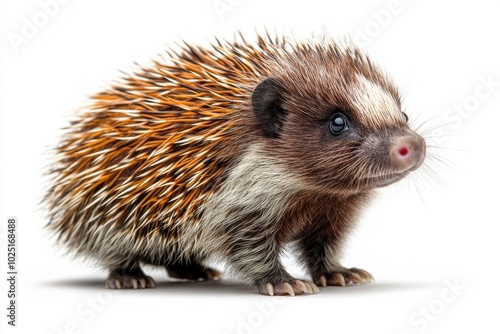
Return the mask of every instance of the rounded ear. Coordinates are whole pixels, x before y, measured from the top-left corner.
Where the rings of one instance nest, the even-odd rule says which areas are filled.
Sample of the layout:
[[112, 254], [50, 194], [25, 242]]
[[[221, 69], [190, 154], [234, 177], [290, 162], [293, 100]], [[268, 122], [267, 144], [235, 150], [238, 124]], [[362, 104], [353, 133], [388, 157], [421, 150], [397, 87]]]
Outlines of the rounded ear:
[[279, 81], [273, 78], [268, 78], [259, 84], [255, 89], [252, 95], [252, 105], [253, 111], [261, 125], [265, 135], [271, 138], [278, 138], [283, 123], [286, 117], [286, 112], [282, 107], [282, 86]]

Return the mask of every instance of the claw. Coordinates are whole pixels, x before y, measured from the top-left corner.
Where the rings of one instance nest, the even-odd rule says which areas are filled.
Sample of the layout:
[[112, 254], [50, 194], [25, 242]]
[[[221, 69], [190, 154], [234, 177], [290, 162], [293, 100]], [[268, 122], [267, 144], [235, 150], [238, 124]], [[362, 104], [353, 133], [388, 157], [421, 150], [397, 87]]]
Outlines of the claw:
[[268, 295], [273, 296], [274, 294], [274, 289], [272, 284], [271, 283], [267, 283], [266, 286], [266, 293], [267, 291]]
[[362, 284], [363, 282], [363, 278], [362, 280], [361, 276], [354, 272], [352, 272], [351, 271], [350, 276], [352, 282], [358, 284]]
[[373, 281], [374, 279], [373, 275], [372, 275], [368, 272], [362, 269], [355, 268], [351, 268], [350, 270], [355, 273], [359, 275], [364, 281], [368, 282], [368, 283]]
[[303, 282], [299, 280], [297, 280], [296, 283], [303, 292], [307, 293], [311, 293], [311, 291], [307, 285]]
[[333, 285], [345, 287], [346, 285], [346, 281], [344, 275], [340, 273], [334, 273], [331, 279], [332, 286]]
[[154, 280], [150, 277], [146, 277], [147, 284], [145, 285], [151, 288], [155, 288], [156, 286], [156, 284]]
[[322, 276], [321, 275], [319, 279], [319, 283], [322, 287], [326, 287], [327, 285], [326, 279], [324, 275], [323, 275]]
[[293, 290], [292, 286], [288, 283], [284, 283], [283, 285], [285, 289], [286, 292], [291, 296], [295, 296], [294, 290]]
[[311, 292], [308, 293], [319, 293], [319, 288], [314, 284], [309, 282], [305, 282], [306, 285], [308, 285]]

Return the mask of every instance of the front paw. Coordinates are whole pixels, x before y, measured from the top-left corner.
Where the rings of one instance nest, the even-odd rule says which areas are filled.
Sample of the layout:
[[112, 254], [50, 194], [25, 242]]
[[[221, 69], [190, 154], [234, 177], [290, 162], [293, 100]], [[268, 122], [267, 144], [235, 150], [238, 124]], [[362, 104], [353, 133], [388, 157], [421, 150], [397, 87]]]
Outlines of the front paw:
[[317, 286], [311, 282], [303, 280], [297, 279], [293, 279], [287, 280], [283, 280], [275, 281], [271, 282], [271, 280], [263, 280], [257, 284], [258, 289], [261, 294], [273, 296], [273, 295], [288, 296], [286, 295], [293, 296], [305, 294], [314, 294], [320, 292]]
[[364, 270], [356, 268], [348, 268], [332, 271], [320, 275], [314, 279], [315, 284], [323, 287], [330, 286], [345, 286], [350, 283], [357, 284], [362, 284], [369, 283], [374, 280], [374, 277], [368, 272]]

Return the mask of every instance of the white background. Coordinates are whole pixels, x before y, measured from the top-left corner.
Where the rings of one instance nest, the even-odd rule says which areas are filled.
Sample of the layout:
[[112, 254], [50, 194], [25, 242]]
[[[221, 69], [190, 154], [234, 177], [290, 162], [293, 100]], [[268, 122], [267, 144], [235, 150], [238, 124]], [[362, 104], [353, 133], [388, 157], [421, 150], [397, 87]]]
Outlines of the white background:
[[[17, 217], [19, 224], [18, 327], [8, 329], [8, 333], [105, 333], [113, 332], [258, 333], [298, 332], [349, 333], [448, 333], [499, 332], [499, 213], [498, 143], [500, 90], [499, 4], [495, 1], [398, 1], [381, 0], [373, 1], [305, 1], [301, 2], [233, 0], [179, 1], [89, 1], [73, 0], [52, 9], [52, 15], [44, 22], [42, 1], [0, 1], [1, 46], [0, 71], [1, 197], [0, 202], [2, 278], [6, 272], [5, 226], [8, 217]], [[370, 285], [322, 289], [319, 295], [293, 298], [259, 296], [253, 288], [231, 279], [216, 283], [190, 283], [168, 282], [164, 271], [147, 269], [158, 281], [157, 289], [144, 291], [110, 291], [102, 288], [106, 273], [90, 265], [64, 256], [42, 228], [46, 222], [37, 205], [46, 187], [42, 174], [51, 160], [46, 151], [58, 141], [60, 131], [75, 110], [86, 103], [87, 96], [100, 90], [119, 76], [119, 71], [134, 69], [133, 61], [146, 65], [152, 56], [182, 40], [204, 44], [214, 36], [231, 39], [235, 30], [240, 30], [251, 39], [256, 28], [261, 32], [265, 27], [300, 38], [325, 30], [335, 37], [350, 35], [392, 76], [404, 92], [405, 108], [411, 119], [426, 120], [425, 128], [434, 128], [428, 135], [428, 144], [442, 147], [429, 153], [446, 162], [441, 164], [429, 157], [427, 171], [423, 169], [398, 184], [380, 191], [380, 196], [366, 212], [346, 251], [344, 265], [365, 268], [375, 275], [376, 281]], [[1, 278], [1, 326], [6, 328], [6, 280]], [[298, 276], [304, 275], [291, 258], [286, 261], [291, 271]], [[37, 31], [27, 35], [26, 21], [38, 24]], [[27, 39], [17, 46], [11, 39], [22, 37]]]

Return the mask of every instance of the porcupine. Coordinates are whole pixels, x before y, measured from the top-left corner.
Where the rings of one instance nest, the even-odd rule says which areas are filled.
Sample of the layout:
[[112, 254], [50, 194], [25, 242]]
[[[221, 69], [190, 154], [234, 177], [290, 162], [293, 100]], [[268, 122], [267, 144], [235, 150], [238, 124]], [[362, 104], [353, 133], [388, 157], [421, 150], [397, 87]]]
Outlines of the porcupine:
[[[142, 67], [92, 98], [90, 105], [73, 121], [56, 150], [57, 162], [51, 169], [51, 186], [46, 197], [50, 229], [71, 252], [96, 260], [111, 272], [105, 284], [109, 288], [147, 288], [156, 286], [154, 280], [142, 271], [141, 264], [164, 266], [171, 277], [195, 280], [217, 279], [220, 273], [204, 264], [211, 259], [224, 260], [234, 272], [253, 284], [264, 295], [294, 295], [319, 292], [317, 286], [359, 284], [371, 281], [374, 277], [365, 270], [340, 265], [341, 250], [361, 211], [372, 197], [374, 189], [394, 183], [419, 167], [424, 160], [426, 148], [423, 138], [410, 129], [395, 85], [366, 55], [350, 43], [339, 44], [329, 37], [300, 42], [283, 37], [258, 36], [253, 44], [240, 37], [231, 42], [218, 40], [205, 48], [186, 44], [177, 51], [166, 51], [169, 59], [153, 60], [150, 66]], [[308, 271], [313, 281], [293, 278], [279, 261], [283, 248], [290, 243]]]

